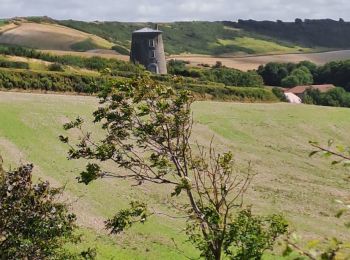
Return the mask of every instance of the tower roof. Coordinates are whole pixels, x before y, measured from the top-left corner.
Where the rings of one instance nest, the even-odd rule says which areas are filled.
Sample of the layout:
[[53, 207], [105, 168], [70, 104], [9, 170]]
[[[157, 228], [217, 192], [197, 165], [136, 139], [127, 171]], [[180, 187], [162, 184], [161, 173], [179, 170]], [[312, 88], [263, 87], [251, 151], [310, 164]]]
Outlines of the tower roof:
[[139, 30], [134, 31], [133, 33], [162, 33], [162, 31], [153, 29], [146, 27], [144, 28], [143, 28]]

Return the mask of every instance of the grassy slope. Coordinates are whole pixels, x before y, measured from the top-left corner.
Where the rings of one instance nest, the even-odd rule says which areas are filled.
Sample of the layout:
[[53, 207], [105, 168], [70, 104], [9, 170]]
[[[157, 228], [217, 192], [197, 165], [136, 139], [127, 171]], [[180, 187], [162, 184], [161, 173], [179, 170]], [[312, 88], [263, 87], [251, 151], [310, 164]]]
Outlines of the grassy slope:
[[[165, 50], [170, 54], [191, 53], [216, 55], [226, 53], [246, 53], [253, 54], [274, 53], [276, 48], [283, 53], [297, 52], [300, 48], [288, 45], [288, 44], [258, 35], [229, 27], [224, 26], [222, 22], [175, 22], [169, 23], [159, 24], [159, 28], [164, 32]], [[131, 33], [135, 30], [144, 27], [154, 27], [154, 24], [146, 23], [130, 23], [110, 22], [92, 23], [70, 20], [65, 21], [58, 21], [59, 23], [85, 32], [92, 33], [126, 47], [130, 48]], [[247, 37], [259, 41], [253, 44], [246, 45], [246, 42], [239, 41], [243, 37]], [[261, 48], [257, 45], [261, 44], [260, 40], [264, 40], [265, 48]], [[220, 40], [227, 40], [232, 42], [223, 42]]]
[[19, 45], [39, 49], [68, 50], [81, 50], [83, 51], [91, 49], [103, 48], [110, 49], [113, 45], [103, 38], [59, 25], [53, 24], [47, 24], [31, 23], [24, 22], [0, 35], [0, 43]]
[[[284, 213], [294, 226], [308, 236], [338, 235], [342, 229], [342, 225], [334, 216], [337, 206], [333, 199], [349, 197], [348, 184], [344, 179], [347, 172], [343, 169], [331, 169], [328, 162], [318, 159], [309, 159], [307, 155], [311, 149], [307, 143], [311, 139], [323, 141], [331, 137], [346, 143], [350, 136], [348, 131], [350, 110], [346, 109], [283, 104], [242, 104], [207, 102], [197, 102], [193, 106], [196, 124], [194, 135], [199, 142], [206, 143], [214, 134], [218, 150], [234, 149], [237, 158], [246, 161], [251, 160], [255, 168], [259, 173], [254, 182], [246, 203], [254, 202], [256, 211], [267, 213], [276, 211]], [[121, 183], [100, 181], [88, 187], [76, 184], [75, 178], [85, 163], [66, 160], [66, 148], [56, 140], [62, 132], [61, 124], [81, 114], [87, 120], [97, 105], [95, 98], [68, 96], [4, 93], [0, 91], [0, 152], [13, 167], [24, 161], [32, 161], [36, 166], [36, 175], [57, 184], [67, 184], [67, 195], [73, 203], [72, 207], [77, 214], [87, 236], [87, 245], [99, 247], [100, 259], [109, 259], [113, 256], [119, 258], [146, 259], [179, 259], [183, 258], [174, 248], [171, 238], [175, 238], [180, 248], [190, 255], [195, 256], [196, 252], [185, 242], [185, 236], [181, 233], [182, 221], [170, 219], [164, 217], [152, 218], [149, 223], [134, 228], [121, 237], [111, 238], [105, 235], [102, 222], [105, 217], [112, 216], [115, 211], [126, 206], [129, 199], [144, 199], [156, 210], [173, 214], [172, 210], [164, 204], [166, 190], [151, 186], [143, 188], [130, 188], [129, 183]], [[73, 131], [72, 136], [78, 135]]]
[[259, 39], [254, 38], [244, 36], [246, 37], [236, 37], [235, 39], [231, 40], [225, 40], [219, 39], [218, 43], [221, 45], [226, 46], [230, 46], [234, 45], [239, 46], [244, 46], [249, 49], [254, 50], [254, 53], [259, 54], [269, 54], [292, 53], [309, 52], [313, 50], [310, 48], [305, 48], [298, 46], [284, 46], [279, 44], [275, 42]]

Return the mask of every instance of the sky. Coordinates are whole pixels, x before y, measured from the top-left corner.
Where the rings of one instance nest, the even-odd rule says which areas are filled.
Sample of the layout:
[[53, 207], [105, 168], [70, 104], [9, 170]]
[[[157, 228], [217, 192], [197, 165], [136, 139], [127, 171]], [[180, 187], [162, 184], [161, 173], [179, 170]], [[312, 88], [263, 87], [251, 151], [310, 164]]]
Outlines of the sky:
[[99, 20], [100, 21], [121, 21], [138, 22], [145, 21], [156, 22], [206, 20], [207, 21], [218, 21], [226, 20], [235, 21], [239, 19], [272, 20], [294, 21], [295, 18], [308, 19], [318, 19], [329, 18], [337, 20], [340, 18], [350, 21], [350, 0], [0, 0], [0, 18], [9, 18], [17, 16], [48, 16], [57, 19], [69, 19], [89, 21]]

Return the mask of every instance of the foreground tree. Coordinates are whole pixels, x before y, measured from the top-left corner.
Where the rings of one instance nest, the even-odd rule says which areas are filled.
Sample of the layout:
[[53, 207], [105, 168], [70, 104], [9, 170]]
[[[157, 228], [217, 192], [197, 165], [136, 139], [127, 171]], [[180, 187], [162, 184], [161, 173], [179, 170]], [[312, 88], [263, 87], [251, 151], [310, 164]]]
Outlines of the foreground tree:
[[[5, 172], [1, 166], [1, 156], [0, 159], [0, 259], [65, 259], [78, 258], [78, 256], [70, 254], [63, 249], [64, 244], [71, 242], [75, 243], [79, 239], [73, 234], [76, 227], [75, 222], [76, 219], [74, 215], [69, 213], [65, 204], [57, 202], [57, 198], [63, 190], [51, 188], [48, 182], [40, 182], [37, 184], [32, 184], [32, 173], [33, 165], [25, 165], [14, 171]], [[88, 258], [94, 253], [90, 251], [82, 253]]]
[[[93, 161], [79, 177], [79, 182], [87, 184], [99, 178], [132, 179], [140, 186], [148, 182], [173, 187], [170, 195], [174, 197], [182, 195], [186, 197], [187, 203], [178, 208], [182, 214], [186, 214], [188, 223], [186, 231], [191, 241], [201, 252], [202, 256], [208, 259], [221, 259], [223, 253], [234, 259], [259, 259], [265, 250], [271, 249], [277, 237], [285, 232], [287, 226], [282, 217], [276, 215], [268, 217], [254, 217], [250, 211], [242, 208], [243, 196], [253, 177], [250, 169], [243, 171], [235, 165], [232, 153], [216, 154], [212, 145], [207, 149], [191, 143], [192, 121], [191, 106], [193, 99], [190, 93], [186, 91], [176, 92], [171, 88], [160, 84], [147, 78], [138, 78], [131, 81], [118, 82], [114, 86], [107, 88], [101, 96], [101, 107], [94, 113], [95, 123], [101, 123], [106, 135], [102, 140], [95, 141], [90, 133], [83, 132], [83, 119], [79, 118], [63, 127], [67, 130], [74, 128], [80, 129], [82, 134], [80, 142], [74, 145], [69, 141], [68, 137], [60, 136], [61, 141], [70, 145], [69, 158], [74, 159], [84, 158]], [[113, 233], [119, 233], [136, 222], [144, 222], [150, 214], [144, 203], [133, 202], [130, 209], [121, 211], [113, 218], [107, 221], [107, 227]], [[124, 171], [105, 171], [102, 162], [112, 161], [117, 168], [122, 167]]]

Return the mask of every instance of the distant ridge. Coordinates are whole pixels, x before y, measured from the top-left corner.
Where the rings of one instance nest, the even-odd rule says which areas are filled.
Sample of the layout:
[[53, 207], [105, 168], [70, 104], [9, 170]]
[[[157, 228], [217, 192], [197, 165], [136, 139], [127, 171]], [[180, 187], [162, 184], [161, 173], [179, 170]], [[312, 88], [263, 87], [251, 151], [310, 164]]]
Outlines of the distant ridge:
[[[350, 49], [350, 23], [341, 19], [337, 21], [329, 19], [317, 20], [305, 20], [297, 19], [293, 22], [271, 21], [237, 20], [237, 22], [227, 21], [207, 22], [203, 21], [185, 22], [159, 23], [159, 29], [164, 32], [165, 51], [168, 55], [185, 54], [196, 54], [218, 56], [267, 55], [273, 54], [304, 53], [333, 50]], [[78, 34], [86, 36], [71, 44], [66, 43], [61, 46], [54, 46], [59, 50], [71, 50], [86, 51], [100, 48], [113, 49], [121, 54], [128, 55], [132, 31], [147, 27], [154, 28], [154, 23], [105, 22], [95, 21], [89, 22], [70, 20], [56, 20], [45, 16], [43, 17], [18, 17], [8, 20], [8, 23], [17, 23], [21, 24], [29, 22], [41, 26], [61, 26], [66, 29], [73, 29]], [[34, 31], [26, 31], [26, 34], [31, 40], [17, 41], [15, 36], [7, 37], [6, 41], [0, 42], [18, 44], [41, 49], [43, 44], [40, 39], [33, 36]], [[56, 39], [60, 40], [64, 39], [64, 33], [62, 30]], [[2, 25], [6, 22], [0, 20], [0, 33]]]

